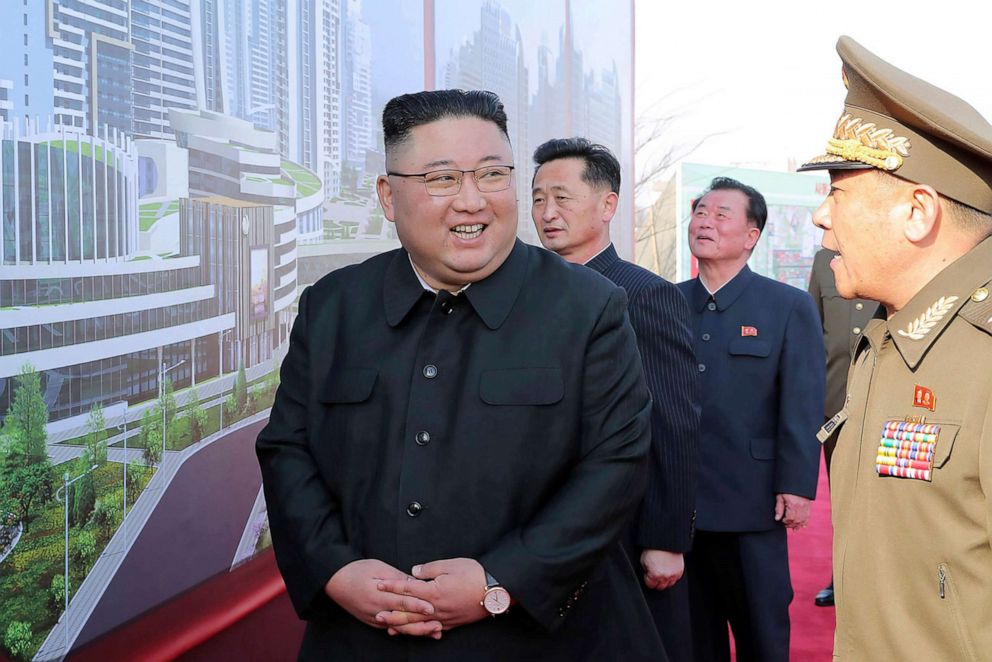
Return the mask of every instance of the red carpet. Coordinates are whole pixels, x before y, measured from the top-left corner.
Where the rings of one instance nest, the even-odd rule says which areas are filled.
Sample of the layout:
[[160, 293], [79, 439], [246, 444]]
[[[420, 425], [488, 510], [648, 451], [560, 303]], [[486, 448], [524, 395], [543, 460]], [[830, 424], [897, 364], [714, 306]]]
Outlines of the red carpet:
[[825, 468], [822, 459], [817, 497], [812, 506], [810, 525], [805, 530], [789, 533], [790, 569], [795, 596], [790, 609], [791, 627], [790, 659], [796, 662], [828, 662], [832, 659], [833, 636], [835, 620], [833, 608], [816, 607], [813, 602], [815, 594], [828, 583], [831, 572], [831, 530], [829, 493]]

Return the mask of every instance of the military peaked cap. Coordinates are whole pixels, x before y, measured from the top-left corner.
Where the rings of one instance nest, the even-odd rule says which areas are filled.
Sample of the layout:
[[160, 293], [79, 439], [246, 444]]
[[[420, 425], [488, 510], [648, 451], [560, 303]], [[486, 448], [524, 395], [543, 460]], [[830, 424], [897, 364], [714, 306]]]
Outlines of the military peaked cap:
[[848, 90], [843, 113], [826, 148], [826, 154], [814, 158], [799, 168], [800, 171], [830, 169], [857, 169], [876, 168], [916, 183], [930, 185], [941, 194], [980, 211], [992, 214], [992, 125], [970, 105], [961, 99], [889, 64], [847, 36], [841, 36], [836, 45], [843, 64], [844, 83]]

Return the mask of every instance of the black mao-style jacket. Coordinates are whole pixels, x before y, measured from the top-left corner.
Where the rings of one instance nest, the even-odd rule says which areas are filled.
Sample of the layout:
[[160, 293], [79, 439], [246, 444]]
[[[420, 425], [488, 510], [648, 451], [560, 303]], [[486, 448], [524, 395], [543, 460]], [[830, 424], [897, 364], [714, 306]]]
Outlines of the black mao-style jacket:
[[[425, 292], [402, 248], [331, 273], [303, 293], [269, 423], [259, 435], [257, 446], [276, 557], [295, 608], [308, 623], [300, 658], [355, 660], [520, 660], [665, 659], [635, 576], [616, 540], [642, 498], [646, 479], [650, 404], [622, 290], [589, 269], [568, 264], [552, 253], [518, 242], [506, 260], [491, 276], [457, 294]], [[509, 613], [445, 632], [441, 640], [392, 637], [356, 620], [326, 597], [322, 587], [337, 570], [355, 559], [376, 558], [409, 573], [414, 564], [453, 557], [476, 558], [518, 601]]]

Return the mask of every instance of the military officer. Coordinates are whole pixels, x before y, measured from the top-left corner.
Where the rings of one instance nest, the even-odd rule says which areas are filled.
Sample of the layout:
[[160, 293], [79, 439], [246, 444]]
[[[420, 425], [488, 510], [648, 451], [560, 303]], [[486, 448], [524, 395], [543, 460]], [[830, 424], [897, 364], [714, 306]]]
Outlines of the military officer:
[[842, 36], [837, 45], [848, 90], [844, 110], [825, 151], [801, 169], [829, 169], [832, 186], [828, 197], [814, 215], [814, 223], [834, 237], [840, 254], [831, 263], [840, 295], [873, 299], [884, 305], [887, 319], [869, 322], [850, 368], [847, 405], [823, 427], [822, 436], [841, 424], [831, 478], [835, 534], [833, 555], [837, 616], [834, 657], [841, 660], [988, 660], [992, 645], [992, 296], [992, 125], [963, 100], [891, 66], [849, 38]]

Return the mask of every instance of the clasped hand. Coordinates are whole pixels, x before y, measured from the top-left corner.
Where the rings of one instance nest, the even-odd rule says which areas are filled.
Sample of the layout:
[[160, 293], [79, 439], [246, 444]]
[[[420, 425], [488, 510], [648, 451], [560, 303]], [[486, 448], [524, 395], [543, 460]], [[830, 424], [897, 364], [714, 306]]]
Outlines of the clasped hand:
[[441, 560], [416, 566], [409, 575], [381, 561], [370, 559], [355, 561], [341, 568], [326, 584], [325, 591], [328, 596], [357, 619], [373, 627], [386, 630], [392, 635], [428, 636], [440, 640], [443, 631], [480, 620], [488, 614], [480, 603], [486, 582], [483, 567], [474, 559], [458, 558]]

